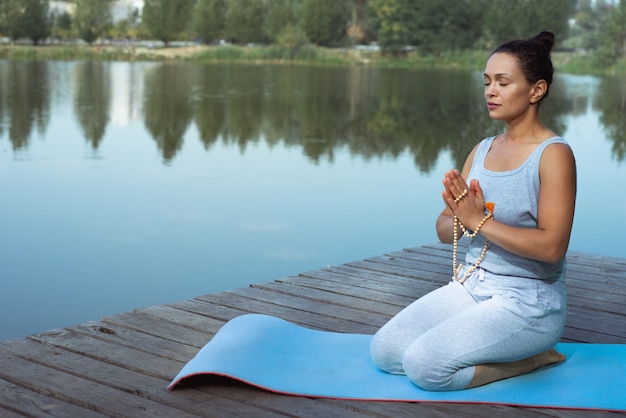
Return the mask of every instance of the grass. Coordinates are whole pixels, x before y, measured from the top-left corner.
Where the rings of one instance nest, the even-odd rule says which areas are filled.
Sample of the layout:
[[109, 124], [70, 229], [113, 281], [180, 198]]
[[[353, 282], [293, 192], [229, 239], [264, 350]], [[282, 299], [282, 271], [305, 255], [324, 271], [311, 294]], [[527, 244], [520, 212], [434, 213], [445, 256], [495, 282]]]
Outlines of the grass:
[[[423, 54], [417, 51], [412, 51], [396, 56], [387, 55], [377, 51], [346, 48], [330, 49], [305, 44], [294, 47], [282, 47], [277, 45], [263, 46], [238, 46], [232, 45], [222, 46], [152, 47], [125, 45], [98, 45], [93, 46], [81, 45], [50, 45], [38, 46], [8, 45], [0, 46], [0, 59], [17, 60], [68, 60], [135, 61], [181, 61], [207, 63], [218, 62], [273, 63], [327, 65], [362, 65], [416, 68], [455, 68], [478, 69], [483, 68], [488, 51], [470, 50], [459, 50], [447, 51], [437, 54]], [[563, 52], [555, 52], [552, 57], [558, 71], [576, 74], [626, 74], [626, 56], [610, 66], [600, 66], [592, 54], [579, 54]]]
[[562, 56], [560, 59], [555, 58], [555, 65], [560, 71], [573, 74], [607, 75], [622, 75], [626, 74], [626, 56], [609, 65], [602, 65], [596, 57], [591, 54], [570, 54]]

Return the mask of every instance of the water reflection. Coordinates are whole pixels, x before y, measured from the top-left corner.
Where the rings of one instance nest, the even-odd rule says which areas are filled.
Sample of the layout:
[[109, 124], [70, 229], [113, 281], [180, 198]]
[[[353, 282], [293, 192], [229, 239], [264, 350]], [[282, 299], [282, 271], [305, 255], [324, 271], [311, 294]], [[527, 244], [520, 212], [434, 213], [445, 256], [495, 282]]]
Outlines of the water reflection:
[[192, 88], [192, 75], [190, 66], [165, 64], [160, 66], [154, 67], [147, 71], [145, 75], [145, 91], [143, 100], [144, 122], [148, 131], [156, 142], [158, 148], [162, 154], [165, 162], [171, 161], [182, 148], [184, 135], [192, 120], [193, 115], [192, 106], [189, 99]]
[[622, 78], [610, 77], [602, 79], [598, 88], [597, 94], [594, 101], [595, 106], [600, 112], [600, 120], [604, 127], [608, 138], [613, 142], [612, 149], [615, 158], [619, 161], [624, 161], [626, 150], [626, 79]]
[[94, 150], [97, 150], [105, 133], [107, 125], [110, 121], [111, 83], [111, 72], [110, 65], [106, 63], [90, 62], [82, 62], [77, 64], [74, 75], [75, 79], [74, 112], [79, 125], [82, 129], [84, 138], [90, 143]]
[[[99, 148], [114, 114], [127, 113], [121, 120], [140, 114], [165, 163], [171, 162], [183, 147], [186, 133], [193, 121], [207, 150], [217, 141], [236, 144], [243, 152], [248, 144], [264, 141], [271, 146], [281, 143], [289, 147], [296, 146], [315, 163], [323, 159], [331, 161], [337, 147], [348, 147], [351, 153], [369, 159], [387, 156], [395, 157], [409, 149], [417, 166], [423, 172], [430, 171], [441, 150], [449, 150], [458, 167], [478, 138], [502, 130], [499, 125], [490, 120], [484, 108], [481, 76], [475, 72], [401, 69], [283, 67], [230, 65], [144, 64], [81, 62], [63, 68], [74, 76], [72, 85], [50, 81], [55, 65], [45, 62], [0, 62], [0, 134], [7, 130], [15, 154], [27, 151], [34, 127], [43, 138], [48, 124], [52, 98], [67, 93], [58, 89], [72, 89], [74, 113], [86, 139], [95, 151]], [[626, 152], [626, 79], [604, 77], [593, 92], [568, 91], [568, 85], [557, 79], [543, 113], [544, 123], [559, 132], [565, 132], [564, 116], [585, 113], [590, 99], [613, 145], [614, 158], [623, 162]]]
[[5, 62], [0, 65], [0, 121], [0, 133], [8, 129], [8, 136], [13, 146], [13, 150], [17, 152], [26, 148], [35, 126], [40, 136], [44, 136], [50, 117], [50, 98], [51, 90], [48, 67], [45, 62]]
[[[452, 166], [460, 167], [470, 148], [482, 137], [503, 128], [489, 119], [484, 104], [481, 72], [396, 69], [170, 64], [139, 62], [0, 62], [0, 185], [5, 202], [0, 208], [0, 250], [2, 266], [0, 316], [20, 320], [0, 322], [0, 339], [37, 332], [144, 306], [260, 283], [328, 265], [356, 260], [409, 246], [429, 244], [436, 240], [433, 223], [441, 208], [439, 175]], [[579, 191], [571, 250], [624, 257], [620, 230], [615, 228], [626, 215], [623, 198], [606, 206], [606, 196], [614, 193], [612, 184], [604, 179], [624, 177], [624, 141], [625, 79], [559, 75], [543, 113], [545, 124], [565, 135], [576, 153], [579, 170]]]

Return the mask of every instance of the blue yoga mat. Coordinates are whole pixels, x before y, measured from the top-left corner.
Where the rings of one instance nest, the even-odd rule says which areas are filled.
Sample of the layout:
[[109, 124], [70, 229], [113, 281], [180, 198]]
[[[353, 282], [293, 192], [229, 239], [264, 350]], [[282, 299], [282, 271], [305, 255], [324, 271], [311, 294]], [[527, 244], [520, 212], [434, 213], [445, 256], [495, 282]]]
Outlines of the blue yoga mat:
[[275, 317], [257, 314], [250, 314], [235, 318], [224, 325], [214, 337], [183, 368], [167, 388], [172, 391], [183, 379], [202, 374], [228, 377], [269, 391], [291, 395], [339, 399], [388, 401], [482, 403], [537, 407], [626, 411], [626, 345], [602, 344], [559, 343], [556, 348], [568, 357], [564, 363], [544, 368], [528, 374], [492, 383], [481, 387], [451, 392], [433, 392], [423, 390], [411, 383], [406, 376], [391, 375], [378, 370], [369, 356], [370, 335], [327, 332], [305, 328]]

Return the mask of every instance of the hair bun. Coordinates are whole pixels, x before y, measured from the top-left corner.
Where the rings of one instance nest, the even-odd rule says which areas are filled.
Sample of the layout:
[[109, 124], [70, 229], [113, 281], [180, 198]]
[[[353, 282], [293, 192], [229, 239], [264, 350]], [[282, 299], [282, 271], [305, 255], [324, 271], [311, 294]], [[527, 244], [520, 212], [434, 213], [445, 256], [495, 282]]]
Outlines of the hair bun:
[[533, 41], [540, 44], [549, 52], [551, 51], [555, 41], [555, 37], [553, 33], [547, 31], [543, 31], [531, 39]]

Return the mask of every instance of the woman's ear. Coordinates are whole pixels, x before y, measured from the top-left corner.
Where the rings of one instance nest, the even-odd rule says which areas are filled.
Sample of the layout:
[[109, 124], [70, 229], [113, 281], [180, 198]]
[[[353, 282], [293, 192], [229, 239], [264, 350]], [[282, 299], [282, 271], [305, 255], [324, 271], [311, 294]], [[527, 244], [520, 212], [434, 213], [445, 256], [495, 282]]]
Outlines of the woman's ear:
[[546, 81], [542, 79], [536, 82], [531, 91], [531, 93], [530, 100], [531, 104], [535, 104], [539, 102], [544, 95], [546, 94], [548, 86]]

